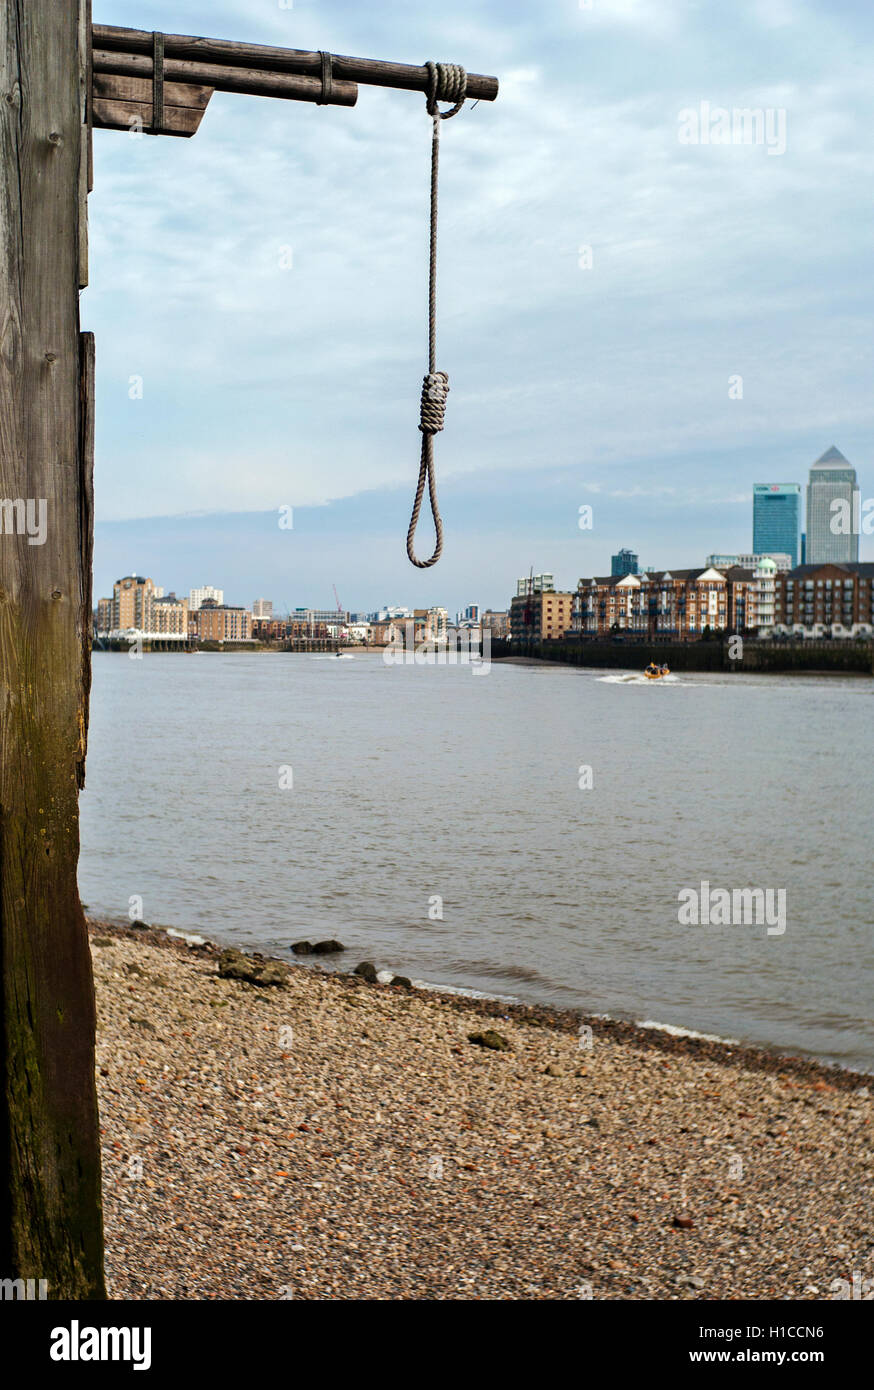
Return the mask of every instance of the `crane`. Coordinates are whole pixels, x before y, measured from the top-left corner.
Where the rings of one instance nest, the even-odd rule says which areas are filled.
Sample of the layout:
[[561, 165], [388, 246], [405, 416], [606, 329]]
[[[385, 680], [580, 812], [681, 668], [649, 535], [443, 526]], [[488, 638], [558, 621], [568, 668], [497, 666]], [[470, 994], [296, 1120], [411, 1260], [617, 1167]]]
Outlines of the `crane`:
[[344, 634], [345, 622], [345, 613], [342, 606], [337, 589], [335, 584], [332, 585], [337, 607], [339, 623], [338, 628], [338, 641], [342, 640], [344, 635], [348, 636], [348, 632]]

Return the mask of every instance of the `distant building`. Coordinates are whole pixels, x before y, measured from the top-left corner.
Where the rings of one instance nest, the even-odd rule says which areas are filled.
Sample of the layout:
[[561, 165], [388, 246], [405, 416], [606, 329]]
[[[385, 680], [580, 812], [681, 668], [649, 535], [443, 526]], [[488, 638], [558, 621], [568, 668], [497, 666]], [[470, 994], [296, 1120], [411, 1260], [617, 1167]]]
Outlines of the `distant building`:
[[112, 609], [110, 629], [117, 632], [128, 631], [143, 631], [145, 627], [146, 607], [156, 591], [152, 579], [130, 574], [116, 581], [113, 587]]
[[445, 642], [448, 634], [448, 611], [442, 607], [433, 607], [428, 609], [414, 609], [413, 616], [415, 638], [417, 642]]
[[113, 599], [104, 597], [97, 600], [96, 625], [98, 633], [102, 635], [109, 632], [112, 626]]
[[206, 600], [211, 600], [216, 604], [221, 606], [224, 602], [224, 591], [209, 586], [189, 590], [189, 611], [197, 611]]
[[494, 611], [487, 608], [482, 617], [482, 628], [484, 632], [488, 630], [495, 639], [509, 637], [509, 615], [507, 611]]
[[329, 637], [337, 637], [349, 627], [349, 613], [342, 612], [338, 609], [295, 609], [295, 612], [289, 614], [290, 619], [306, 629], [305, 636], [311, 627], [315, 638], [317, 628], [325, 628]]
[[775, 552], [766, 554], [750, 553], [722, 554], [712, 554], [707, 556], [705, 563], [708, 567], [723, 569], [738, 567], [755, 570], [763, 559], [769, 559], [774, 561], [779, 571], [785, 572], [793, 567], [792, 556], [788, 553]]
[[857, 486], [856, 471], [839, 450], [832, 446], [811, 466], [807, 490], [807, 516], [806, 565], [857, 563], [859, 556], [859, 533], [852, 525], [844, 535], [835, 527], [836, 509], [831, 505], [837, 501], [846, 504], [852, 518], [854, 494]]
[[536, 641], [561, 638], [571, 626], [574, 595], [569, 592], [557, 592], [551, 587], [528, 593], [518, 594], [512, 598], [509, 612], [510, 634], [513, 640]]
[[775, 599], [777, 568], [775, 561], [769, 557], [762, 557], [754, 569], [739, 566], [727, 568], [724, 572], [728, 581], [727, 596], [727, 630], [731, 632], [765, 631], [773, 627], [775, 622]]
[[479, 625], [480, 619], [480, 612], [479, 605], [469, 605], [460, 613], [456, 614], [456, 622], [457, 626], [468, 625]]
[[382, 608], [370, 616], [372, 621], [383, 623], [390, 622], [394, 620], [403, 620], [412, 617], [412, 609], [402, 606], [388, 606]]
[[554, 578], [552, 574], [545, 573], [517, 579], [516, 596], [528, 595], [530, 589], [532, 593], [555, 592]]
[[184, 598], [178, 599], [174, 592], [164, 596], [149, 596], [145, 608], [145, 629], [148, 634], [155, 637], [175, 637], [187, 640], [189, 623], [188, 600]]
[[253, 618], [262, 618], [271, 619], [273, 616], [273, 602], [263, 598], [254, 600], [252, 607], [252, 614]]
[[245, 608], [217, 604], [212, 600], [205, 600], [197, 611], [197, 635], [202, 642], [246, 642], [252, 640], [252, 615]]
[[[725, 573], [712, 567], [702, 569], [665, 571], [644, 574], [580, 579], [574, 598], [572, 631], [585, 637], [624, 633], [655, 638], [661, 636], [684, 639], [699, 638], [705, 630], [722, 631], [730, 625], [729, 580]], [[747, 586], [755, 579], [750, 571], [742, 571], [736, 578]]]
[[788, 554], [791, 558], [790, 568], [799, 562], [801, 527], [801, 485], [793, 483], [782, 484], [756, 484], [753, 488], [753, 554], [761, 555]]
[[819, 626], [824, 630], [833, 630], [837, 625], [846, 632], [870, 630], [874, 620], [874, 562], [858, 562], [840, 564], [806, 564], [795, 568], [789, 574], [776, 576], [775, 620], [778, 625], [791, 628], [797, 625], [809, 630]]
[[639, 556], [627, 548], [621, 548], [617, 554], [611, 557], [611, 577], [621, 577], [627, 574], [637, 575], [639, 571]]

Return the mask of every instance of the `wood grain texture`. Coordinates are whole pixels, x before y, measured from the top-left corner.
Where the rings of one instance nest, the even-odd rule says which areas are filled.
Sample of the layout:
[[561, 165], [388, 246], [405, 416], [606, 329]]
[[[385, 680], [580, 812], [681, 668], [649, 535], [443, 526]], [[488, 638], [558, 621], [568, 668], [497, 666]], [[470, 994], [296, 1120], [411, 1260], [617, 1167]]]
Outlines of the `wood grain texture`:
[[[166, 82], [203, 84], [224, 92], [266, 96], [317, 103], [323, 93], [321, 80], [302, 74], [266, 71], [202, 61], [195, 62], [168, 58], [164, 64]], [[151, 82], [154, 61], [151, 56], [118, 53], [95, 49], [92, 56], [93, 73], [106, 73], [145, 77]], [[357, 99], [357, 84], [346, 80], [333, 81], [329, 105], [354, 106]]]
[[47, 1279], [49, 1298], [103, 1298], [100, 1156], [94, 1074], [95, 1007], [87, 935], [78, 893], [78, 786], [82, 773], [89, 662], [85, 654], [84, 614], [90, 606], [90, 459], [90, 423], [82, 419], [83, 365], [91, 351], [80, 344], [78, 317], [82, 139], [82, 63], [78, 0], [3, 0], [0, 20], [0, 501], [31, 500], [34, 511], [46, 501], [44, 544], [15, 525], [15, 508], [0, 508], [0, 944], [2, 1091], [0, 1098], [0, 1273], [3, 1277]]
[[[131, 131], [136, 121], [145, 133], [152, 134], [153, 98], [151, 78], [142, 78], [94, 72], [92, 76], [92, 107], [94, 124], [98, 128]], [[190, 137], [196, 133], [213, 91], [212, 87], [166, 82], [164, 89], [164, 117], [162, 134]]]
[[[291, 49], [182, 35], [168, 34], [164, 37], [166, 57], [248, 67], [264, 71], [318, 74], [321, 69], [321, 57], [317, 51]], [[426, 67], [332, 54], [334, 77], [355, 82], [424, 92], [428, 86]], [[94, 47], [126, 53], [150, 54], [152, 50], [152, 32], [113, 26], [93, 25]], [[468, 72], [467, 94], [473, 99], [495, 100], [499, 90], [498, 78]], [[442, 60], [457, 61], [457, 55], [436, 55]]]
[[[187, 97], [184, 105], [170, 104], [165, 92], [165, 100], [162, 130], [156, 131], [152, 129], [153, 107], [151, 96], [142, 101], [96, 94], [92, 96], [93, 128], [126, 131], [140, 129], [144, 134], [192, 137], [197, 131], [213, 89], [187, 88], [187, 92], [206, 92], [206, 101], [194, 103]], [[109, 77], [107, 82], [123, 82], [129, 79]]]

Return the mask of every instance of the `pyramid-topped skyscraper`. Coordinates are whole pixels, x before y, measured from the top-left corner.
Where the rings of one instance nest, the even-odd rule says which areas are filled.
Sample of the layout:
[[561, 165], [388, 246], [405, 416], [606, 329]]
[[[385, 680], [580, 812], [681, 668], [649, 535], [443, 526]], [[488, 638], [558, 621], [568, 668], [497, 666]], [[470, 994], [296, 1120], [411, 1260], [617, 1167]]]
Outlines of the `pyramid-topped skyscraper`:
[[[806, 561], [814, 564], [859, 562], [859, 535], [853, 524], [853, 499], [857, 484], [856, 470], [836, 446], [831, 446], [811, 466], [807, 490], [807, 528]], [[847, 506], [833, 507], [835, 501], [845, 502]]]

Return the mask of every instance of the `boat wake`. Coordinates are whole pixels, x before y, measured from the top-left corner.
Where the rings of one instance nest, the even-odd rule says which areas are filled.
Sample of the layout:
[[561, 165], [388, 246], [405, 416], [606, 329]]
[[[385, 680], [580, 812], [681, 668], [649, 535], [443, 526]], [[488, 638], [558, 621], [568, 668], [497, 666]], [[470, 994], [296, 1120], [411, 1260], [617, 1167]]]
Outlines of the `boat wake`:
[[692, 684], [683, 681], [675, 674], [666, 675], [654, 680], [649, 678], [642, 674], [634, 673], [623, 673], [621, 674], [612, 674], [594, 678], [602, 683], [630, 685], [640, 685], [655, 686], [672, 684], [677, 685]]

